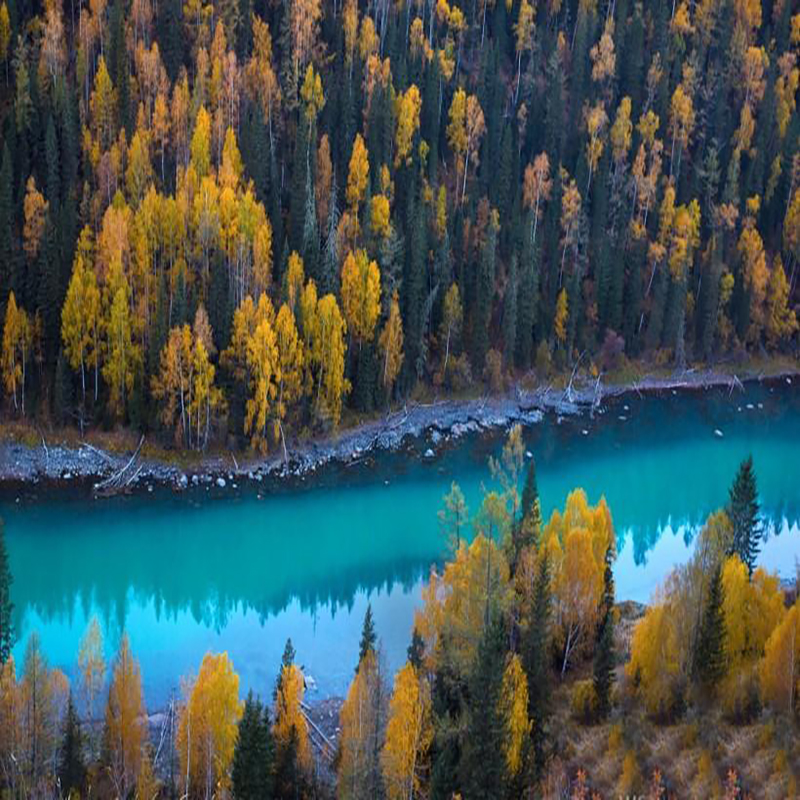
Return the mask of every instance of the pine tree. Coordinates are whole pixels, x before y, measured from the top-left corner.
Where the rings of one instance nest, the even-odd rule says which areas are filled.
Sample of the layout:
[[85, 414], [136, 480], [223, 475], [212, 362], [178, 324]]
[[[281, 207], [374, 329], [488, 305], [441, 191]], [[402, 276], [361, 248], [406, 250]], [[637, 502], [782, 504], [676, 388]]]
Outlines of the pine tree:
[[415, 624], [413, 631], [411, 642], [407, 650], [407, 655], [409, 663], [418, 671], [422, 668], [425, 646], [425, 642], [418, 629]]
[[754, 472], [752, 456], [749, 457], [741, 463], [730, 492], [729, 503], [729, 515], [733, 524], [733, 539], [732, 550], [748, 568], [750, 575], [752, 575], [759, 552], [762, 535], [761, 525], [758, 518], [759, 512], [756, 477]]
[[86, 773], [83, 750], [84, 740], [71, 692], [68, 697], [68, 701], [61, 741], [61, 748], [58, 765], [57, 775], [62, 796], [71, 797], [73, 792], [79, 796], [82, 794]]
[[274, 754], [272, 736], [270, 726], [269, 711], [250, 691], [246, 699], [243, 714], [238, 726], [238, 737], [234, 753], [232, 772], [232, 782], [233, 794], [236, 800], [267, 800], [273, 796], [272, 778]]
[[359, 665], [368, 652], [375, 652], [376, 644], [377, 639], [374, 624], [371, 604], [368, 604], [363, 623], [359, 652]]
[[695, 674], [702, 689], [712, 696], [726, 671], [725, 640], [726, 634], [724, 612], [724, 591], [721, 566], [717, 564], [712, 580], [700, 629], [695, 657]]
[[460, 766], [464, 795], [472, 800], [493, 800], [502, 795], [505, 781], [505, 765], [503, 751], [504, 725], [499, 709], [506, 650], [506, 633], [502, 618], [497, 614], [489, 620], [478, 648], [477, 658], [470, 684], [470, 695], [467, 726]]
[[523, 639], [521, 645], [523, 664], [527, 677], [529, 690], [529, 718], [533, 720], [532, 734], [533, 744], [533, 765], [535, 774], [540, 775], [545, 763], [545, 745], [548, 735], [548, 722], [550, 715], [550, 670], [549, 666], [550, 640], [551, 596], [549, 559], [546, 552], [542, 556], [535, 582], [533, 602], [529, 624], [523, 632]]
[[607, 718], [611, 708], [611, 692], [614, 681], [615, 653], [614, 644], [614, 584], [612, 566], [613, 552], [611, 546], [606, 550], [604, 580], [604, 593], [601, 601], [600, 622], [594, 660], [593, 683], [598, 702], [598, 714], [601, 719]]
[[15, 634], [13, 624], [13, 604], [11, 600], [11, 589], [13, 578], [10, 569], [7, 550], [5, 545], [4, 526], [2, 519], [0, 519], [0, 665], [4, 665], [8, 659], [15, 642]]
[[282, 681], [283, 669], [290, 666], [295, 663], [296, 653], [291, 638], [288, 638], [285, 645], [283, 654], [282, 656], [281, 665], [276, 682], [276, 686], [273, 694], [273, 698], [276, 697], [282, 686]]

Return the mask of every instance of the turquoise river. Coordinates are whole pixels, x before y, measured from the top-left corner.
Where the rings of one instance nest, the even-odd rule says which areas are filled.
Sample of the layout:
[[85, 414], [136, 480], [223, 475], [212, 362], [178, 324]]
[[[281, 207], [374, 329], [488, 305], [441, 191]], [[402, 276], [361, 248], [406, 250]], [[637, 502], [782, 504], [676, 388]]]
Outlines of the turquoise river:
[[[486, 459], [502, 445], [502, 433], [471, 435], [441, 449], [433, 459], [421, 458], [430, 442], [414, 441], [397, 453], [384, 453], [352, 467], [328, 466], [306, 481], [192, 489], [179, 494], [166, 489], [110, 500], [91, 500], [87, 488], [54, 489], [34, 488], [0, 497], [11, 564], [18, 641], [14, 653], [19, 664], [30, 632], [38, 631], [49, 662], [74, 676], [79, 641], [92, 614], [100, 619], [110, 657], [126, 629], [141, 665], [146, 699], [151, 710], [163, 706], [185, 676], [197, 670], [205, 652], [227, 650], [242, 680], [242, 688], [270, 694], [286, 638], [291, 636], [299, 659], [318, 687], [309, 699], [343, 693], [353, 673], [366, 603], [371, 602], [389, 669], [402, 664], [425, 575], [444, 552], [435, 514], [452, 480], [460, 482], [472, 512], [478, 508], [482, 487], [492, 485]], [[800, 549], [800, 380], [783, 379], [769, 384], [747, 384], [745, 391], [663, 392], [642, 397], [632, 394], [607, 402], [603, 413], [560, 419], [550, 414], [524, 431], [527, 448], [535, 455], [545, 517], [577, 486], [584, 487], [593, 503], [604, 493], [611, 508], [620, 547], [615, 569], [618, 598], [645, 601], [670, 569], [690, 556], [694, 534], [707, 514], [727, 501], [727, 490], [739, 461], [752, 452], [768, 534], [760, 561], [786, 578], [794, 575]]]

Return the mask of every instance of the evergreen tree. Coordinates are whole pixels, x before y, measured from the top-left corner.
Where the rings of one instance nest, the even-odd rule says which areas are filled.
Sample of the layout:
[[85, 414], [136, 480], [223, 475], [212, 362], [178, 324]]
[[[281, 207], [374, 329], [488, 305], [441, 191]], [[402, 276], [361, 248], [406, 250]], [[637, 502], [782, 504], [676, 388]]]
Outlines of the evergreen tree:
[[594, 660], [593, 683], [598, 702], [598, 714], [601, 719], [607, 718], [611, 708], [611, 693], [614, 681], [615, 656], [614, 639], [614, 584], [612, 566], [613, 552], [610, 546], [605, 553], [604, 591], [601, 605], [600, 622]]
[[59, 352], [56, 364], [54, 395], [54, 415], [58, 424], [62, 425], [66, 424], [72, 410], [73, 398], [73, 391], [72, 374], [66, 359], [62, 351]]
[[733, 524], [733, 535], [732, 552], [736, 553], [747, 567], [751, 576], [760, 550], [762, 531], [759, 519], [759, 505], [757, 497], [757, 486], [752, 457], [749, 456], [741, 463], [730, 492], [729, 501], [729, 515]]
[[296, 727], [292, 726], [288, 741], [276, 748], [275, 761], [274, 790], [275, 796], [284, 800], [299, 800], [305, 796], [306, 781], [305, 772], [299, 760], [298, 743], [298, 735]]
[[534, 775], [538, 777], [543, 770], [546, 758], [545, 745], [548, 735], [548, 723], [550, 715], [550, 672], [549, 663], [550, 641], [551, 598], [549, 557], [544, 552], [540, 561], [534, 588], [533, 604], [529, 623], [524, 631], [521, 646], [523, 666], [527, 677], [529, 692], [529, 702], [528, 715], [534, 722], [532, 729], [533, 759]]
[[281, 661], [281, 665], [276, 682], [276, 686], [272, 696], [274, 700], [282, 687], [282, 677], [283, 669], [294, 664], [296, 656], [296, 652], [293, 646], [291, 638], [288, 638], [286, 642]]
[[368, 604], [363, 623], [359, 652], [359, 666], [368, 652], [375, 652], [377, 639], [374, 624], [371, 604]]
[[425, 642], [415, 624], [413, 630], [411, 642], [407, 650], [407, 657], [409, 662], [418, 670], [422, 668], [425, 646]]
[[447, 635], [437, 642], [436, 665], [432, 689], [432, 710], [437, 723], [431, 748], [431, 797], [437, 800], [450, 800], [460, 789], [458, 773], [462, 750], [462, 738], [460, 734], [467, 690], [464, 679], [454, 665], [450, 652], [451, 643]]
[[503, 353], [504, 363], [508, 369], [513, 365], [517, 333], [517, 314], [518, 302], [516, 257], [512, 257], [503, 303]]
[[61, 795], [65, 797], [71, 797], [73, 792], [80, 796], [83, 791], [86, 773], [83, 750], [84, 740], [75, 706], [70, 691], [64, 722], [57, 772]]
[[4, 309], [9, 292], [14, 287], [13, 280], [13, 258], [14, 242], [13, 233], [14, 211], [13, 186], [14, 176], [8, 140], [3, 142], [2, 162], [0, 169], [0, 308]]
[[708, 595], [699, 634], [695, 658], [695, 673], [701, 688], [712, 696], [726, 671], [725, 639], [726, 634], [723, 604], [724, 594], [721, 566], [717, 565], [715, 569]]
[[250, 690], [246, 699], [243, 714], [238, 727], [238, 736], [234, 752], [232, 771], [232, 782], [233, 794], [236, 800], [269, 800], [273, 795], [272, 779], [273, 767], [273, 742], [270, 726], [269, 711]]
[[4, 527], [2, 519], [0, 519], [0, 665], [5, 664], [9, 657], [15, 642], [15, 635], [13, 623], [13, 604], [11, 600], [11, 588], [13, 581], [5, 542]]
[[470, 694], [467, 725], [460, 766], [464, 795], [472, 800], [494, 800], [504, 794], [505, 766], [503, 751], [504, 728], [499, 706], [506, 653], [506, 631], [501, 617], [495, 614], [488, 622], [479, 645], [476, 662], [470, 684]]

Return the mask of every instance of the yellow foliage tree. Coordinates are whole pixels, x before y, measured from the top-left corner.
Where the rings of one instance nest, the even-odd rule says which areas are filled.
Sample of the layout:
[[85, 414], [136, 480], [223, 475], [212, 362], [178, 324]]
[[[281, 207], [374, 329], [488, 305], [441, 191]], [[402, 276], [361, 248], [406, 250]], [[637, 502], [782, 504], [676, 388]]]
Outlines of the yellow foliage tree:
[[295, 737], [298, 763], [305, 769], [311, 769], [311, 753], [306, 722], [303, 716], [301, 706], [304, 694], [304, 679], [301, 671], [294, 663], [282, 667], [280, 684], [275, 701], [275, 722], [273, 728], [273, 735], [279, 748], [286, 748], [294, 736]]
[[369, 168], [368, 153], [363, 139], [360, 134], [356, 134], [354, 142], [350, 161], [346, 193], [346, 199], [357, 218], [358, 208], [365, 195], [369, 176]]
[[340, 712], [340, 750], [341, 756], [338, 768], [338, 779], [339, 797], [343, 800], [364, 800], [379, 796], [382, 788], [380, 754], [385, 716], [385, 691], [380, 662], [374, 650], [369, 649], [361, 660]]
[[18, 408], [17, 391], [21, 389], [21, 414], [25, 416], [25, 387], [27, 372], [27, 367], [33, 342], [33, 333], [29, 318], [25, 311], [17, 306], [15, 295], [13, 291], [9, 293], [3, 330], [2, 371], [4, 385], [7, 393], [13, 396], [14, 409]]
[[555, 620], [557, 631], [557, 640], [562, 650], [562, 676], [576, 652], [585, 647], [595, 631], [603, 589], [606, 551], [610, 548], [615, 553], [616, 539], [610, 511], [603, 497], [595, 507], [589, 505], [585, 492], [581, 488], [569, 493], [563, 513], [555, 509], [543, 533], [543, 541], [549, 555], [553, 578]]
[[65, 352], [71, 368], [80, 371], [81, 379], [82, 399], [85, 404], [86, 388], [85, 370], [87, 366], [95, 366], [95, 399], [97, 395], [97, 376], [99, 357], [100, 295], [94, 270], [90, 266], [85, 264], [79, 247], [76, 253], [73, 271], [62, 311], [61, 333]]
[[798, 604], [794, 603], [767, 641], [760, 671], [762, 691], [767, 702], [777, 710], [791, 714], [797, 705], [800, 692], [800, 630]]
[[204, 657], [198, 675], [191, 688], [191, 692], [180, 711], [176, 741], [181, 767], [181, 774], [187, 796], [196, 794], [208, 797], [230, 788], [230, 772], [243, 706], [239, 699], [239, 679], [226, 652], [216, 655], [208, 653]]
[[562, 288], [557, 297], [556, 307], [554, 321], [554, 333], [559, 343], [563, 345], [566, 340], [568, 313], [569, 315], [568, 298], [566, 288]]
[[492, 613], [503, 613], [508, 610], [512, 597], [508, 565], [501, 548], [493, 541], [478, 534], [469, 545], [462, 540], [453, 560], [446, 563], [442, 576], [432, 570], [427, 587], [423, 587], [423, 606], [415, 614], [415, 626], [426, 641], [426, 652], [429, 658], [435, 658], [436, 644], [444, 635], [450, 644], [454, 661], [465, 675], [472, 666], [485, 625]]
[[518, 654], [513, 654], [508, 661], [503, 677], [500, 701], [500, 711], [504, 728], [504, 750], [508, 774], [512, 776], [519, 774], [523, 764], [524, 747], [531, 730], [533, 722], [528, 718], [528, 686], [527, 679]]
[[789, 286], [780, 256], [776, 256], [769, 278], [766, 293], [766, 336], [770, 347], [777, 348], [782, 341], [789, 340], [798, 331], [798, 322], [796, 313], [789, 305]]
[[259, 321], [247, 343], [246, 360], [251, 379], [250, 384], [251, 396], [247, 399], [244, 429], [246, 433], [251, 433], [253, 446], [265, 452], [267, 445], [267, 422], [272, 411], [272, 403], [276, 396], [280, 368], [276, 338], [273, 326], [268, 318], [264, 318]]
[[380, 311], [380, 273], [377, 263], [369, 259], [363, 248], [354, 252], [349, 252], [343, 264], [341, 278], [341, 295], [342, 305], [349, 329], [359, 345], [372, 340]]
[[145, 723], [140, 668], [132, 654], [127, 634], [123, 634], [112, 668], [112, 680], [108, 695], [105, 719], [109, 764], [109, 771], [118, 797], [127, 797], [129, 792], [136, 784], [141, 764], [142, 750], [145, 734]]
[[402, 365], [403, 357], [403, 343], [404, 337], [397, 290], [392, 294], [389, 316], [379, 338], [379, 345], [384, 355], [384, 361], [382, 381], [387, 393], [391, 396], [391, 389]]
[[398, 95], [395, 101], [396, 131], [395, 142], [395, 156], [394, 163], [396, 168], [404, 162], [407, 166], [410, 162], [410, 155], [414, 136], [419, 128], [422, 100], [417, 86], [413, 84], [404, 92]]
[[385, 742], [381, 757], [383, 775], [389, 800], [406, 800], [414, 797], [421, 787], [419, 764], [424, 760], [433, 738], [430, 689], [427, 680], [419, 676], [412, 663], [406, 663], [397, 674], [390, 703]]

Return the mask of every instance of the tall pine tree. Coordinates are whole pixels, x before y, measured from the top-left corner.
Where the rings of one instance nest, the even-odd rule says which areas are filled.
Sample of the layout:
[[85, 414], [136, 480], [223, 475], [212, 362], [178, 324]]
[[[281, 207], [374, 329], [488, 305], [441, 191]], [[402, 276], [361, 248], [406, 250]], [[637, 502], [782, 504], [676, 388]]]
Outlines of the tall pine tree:
[[729, 507], [729, 515], [733, 524], [733, 538], [732, 551], [738, 555], [747, 566], [751, 576], [759, 553], [762, 534], [761, 525], [758, 518], [759, 512], [756, 478], [751, 455], [741, 463], [730, 492]]
[[711, 697], [724, 676], [726, 669], [725, 643], [726, 633], [723, 604], [724, 600], [724, 588], [722, 582], [721, 566], [717, 565], [712, 579], [701, 625], [695, 657], [695, 675], [701, 687]]
[[595, 653], [593, 669], [593, 683], [598, 703], [598, 715], [602, 719], [607, 717], [611, 708], [611, 693], [614, 681], [615, 654], [614, 643], [614, 606], [615, 598], [612, 566], [613, 554], [612, 548], [608, 546], [605, 558], [604, 589], [601, 605], [600, 623]]

